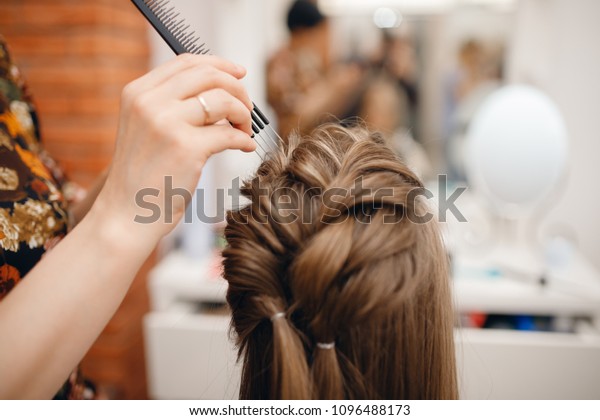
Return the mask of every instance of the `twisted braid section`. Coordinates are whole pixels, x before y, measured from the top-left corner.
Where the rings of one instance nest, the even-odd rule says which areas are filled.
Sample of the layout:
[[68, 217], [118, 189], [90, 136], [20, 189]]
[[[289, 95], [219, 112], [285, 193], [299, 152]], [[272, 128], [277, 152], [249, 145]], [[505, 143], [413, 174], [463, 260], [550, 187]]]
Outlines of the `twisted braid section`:
[[[385, 145], [384, 139], [361, 128], [348, 129], [328, 124], [304, 138], [295, 136], [261, 165], [255, 178], [245, 183], [241, 192], [251, 200], [248, 206], [229, 214], [226, 235], [228, 246], [224, 252], [224, 276], [229, 281], [228, 300], [232, 310], [232, 325], [244, 364], [241, 398], [453, 398], [456, 393], [454, 364], [437, 360], [451, 350], [451, 317], [445, 257], [435, 223], [424, 223], [421, 217], [428, 208], [417, 198], [424, 185]], [[284, 311], [287, 318], [271, 321], [271, 316]], [[324, 347], [316, 344], [334, 342], [335, 346]]]

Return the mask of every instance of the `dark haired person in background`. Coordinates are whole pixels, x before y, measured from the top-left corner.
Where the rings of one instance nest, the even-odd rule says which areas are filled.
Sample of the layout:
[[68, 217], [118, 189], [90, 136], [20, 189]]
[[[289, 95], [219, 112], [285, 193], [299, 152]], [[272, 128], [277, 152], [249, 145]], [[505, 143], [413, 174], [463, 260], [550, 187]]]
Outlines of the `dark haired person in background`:
[[290, 34], [290, 42], [270, 59], [267, 68], [267, 89], [268, 99], [277, 116], [280, 133], [284, 139], [294, 128], [302, 133], [309, 132], [328, 117], [340, 118], [346, 116], [358, 93], [362, 75], [360, 68], [354, 65], [346, 66], [332, 64], [330, 45], [330, 23], [313, 2], [306, 0], [297, 0], [292, 4], [287, 17], [287, 24]]

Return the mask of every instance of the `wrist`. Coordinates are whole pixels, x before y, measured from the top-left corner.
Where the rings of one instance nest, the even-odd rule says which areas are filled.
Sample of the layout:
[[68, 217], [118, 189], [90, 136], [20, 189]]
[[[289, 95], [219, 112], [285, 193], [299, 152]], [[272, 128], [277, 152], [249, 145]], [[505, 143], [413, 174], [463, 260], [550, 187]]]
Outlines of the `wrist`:
[[86, 225], [92, 230], [95, 237], [101, 242], [108, 246], [114, 252], [124, 252], [130, 254], [138, 254], [144, 258], [150, 254], [157, 244], [158, 240], [150, 235], [144, 227], [135, 222], [120, 214], [115, 214], [114, 206], [106, 205], [104, 200], [99, 197], [81, 223]]

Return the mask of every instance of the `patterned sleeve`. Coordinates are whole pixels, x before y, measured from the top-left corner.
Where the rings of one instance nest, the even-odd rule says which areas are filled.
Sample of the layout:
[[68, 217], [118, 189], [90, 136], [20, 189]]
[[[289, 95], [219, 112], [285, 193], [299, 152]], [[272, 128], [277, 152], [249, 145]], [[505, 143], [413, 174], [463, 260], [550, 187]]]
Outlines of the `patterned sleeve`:
[[[70, 225], [68, 211], [69, 200], [76, 199], [77, 194], [56, 163], [47, 154], [41, 144], [37, 114], [30, 95], [16, 66], [12, 61], [3, 38], [0, 35], [0, 301], [26, 278], [27, 273], [67, 234]], [[76, 369], [57, 395], [58, 398], [87, 398], [96, 394]], [[23, 319], [14, 322], [27, 322]]]

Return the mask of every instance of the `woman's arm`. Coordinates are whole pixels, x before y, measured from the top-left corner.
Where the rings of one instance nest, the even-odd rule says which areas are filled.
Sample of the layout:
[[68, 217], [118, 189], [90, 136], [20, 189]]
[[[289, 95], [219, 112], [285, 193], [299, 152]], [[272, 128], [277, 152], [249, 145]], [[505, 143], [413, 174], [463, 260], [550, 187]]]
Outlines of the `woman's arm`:
[[[179, 57], [133, 82], [124, 90], [115, 156], [105, 183], [90, 211], [73, 231], [51, 251], [44, 258], [0, 304], [0, 398], [50, 398], [85, 354], [119, 305], [139, 268], [162, 236], [171, 231], [186, 210], [184, 204], [174, 199], [172, 212], [173, 223], [165, 222], [165, 177], [171, 177], [173, 186], [193, 192], [204, 164], [212, 154], [228, 149], [254, 150], [255, 145], [250, 137], [252, 104], [239, 80], [246, 73], [242, 68], [219, 58], [184, 55]], [[151, 191], [162, 217], [153, 223], [135, 223], [136, 216], [145, 216], [136, 204], [136, 195], [144, 189]], [[210, 106], [210, 114], [205, 113], [197, 97], [200, 93]], [[234, 124], [214, 125], [223, 118]]]
[[68, 236], [39, 263], [5, 299], [0, 306], [0, 399], [24, 398], [28, 399], [49, 398], [56, 393], [70, 372], [83, 357], [118, 307], [139, 268], [152, 249], [152, 243], [140, 244], [132, 233], [131, 227], [124, 224], [114, 223], [105, 216], [100, 208], [95, 208]]

